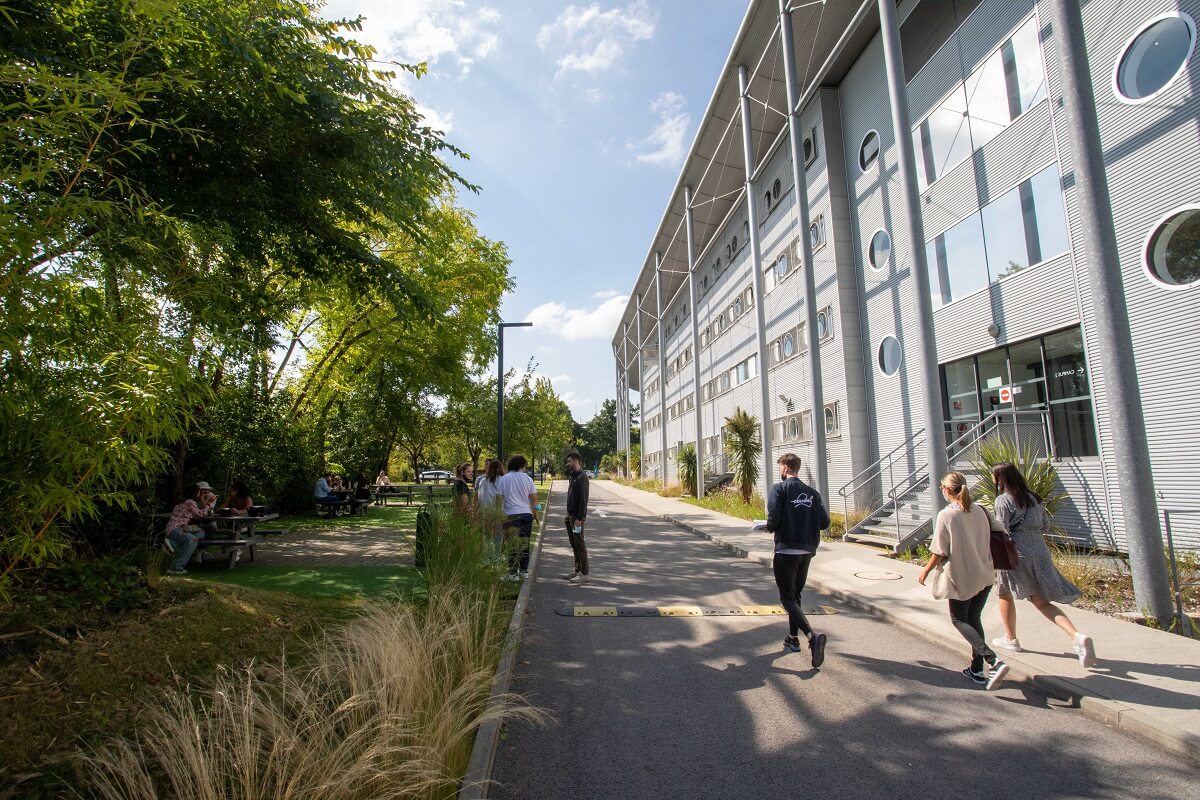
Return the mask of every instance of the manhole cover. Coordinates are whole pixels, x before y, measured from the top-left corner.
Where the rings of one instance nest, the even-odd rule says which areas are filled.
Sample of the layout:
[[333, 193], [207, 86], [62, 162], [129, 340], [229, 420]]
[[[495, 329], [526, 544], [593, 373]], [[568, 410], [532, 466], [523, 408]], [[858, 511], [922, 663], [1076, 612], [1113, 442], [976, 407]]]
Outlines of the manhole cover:
[[886, 571], [863, 571], [854, 573], [855, 577], [867, 580], [901, 580], [903, 576], [894, 572]]

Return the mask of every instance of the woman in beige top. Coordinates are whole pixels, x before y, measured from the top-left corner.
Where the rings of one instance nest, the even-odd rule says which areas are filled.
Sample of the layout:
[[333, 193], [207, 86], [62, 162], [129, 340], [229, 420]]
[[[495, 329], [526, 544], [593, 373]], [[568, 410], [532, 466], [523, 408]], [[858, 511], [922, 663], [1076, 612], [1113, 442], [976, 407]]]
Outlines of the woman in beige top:
[[987, 644], [981, 618], [994, 578], [990, 547], [991, 520], [986, 511], [972, 501], [965, 477], [960, 472], [950, 472], [941, 480], [941, 490], [949, 505], [938, 513], [930, 546], [932, 555], [917, 580], [924, 586], [929, 573], [940, 566], [932, 587], [935, 598], [948, 600], [952, 624], [972, 647], [972, 662], [962, 673], [973, 682], [991, 689], [1000, 683], [1008, 669]]

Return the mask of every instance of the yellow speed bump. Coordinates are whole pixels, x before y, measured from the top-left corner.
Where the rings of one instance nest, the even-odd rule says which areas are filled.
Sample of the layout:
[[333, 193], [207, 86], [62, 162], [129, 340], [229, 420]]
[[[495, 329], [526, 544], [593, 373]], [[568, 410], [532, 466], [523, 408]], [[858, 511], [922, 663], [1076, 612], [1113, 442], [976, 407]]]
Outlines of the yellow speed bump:
[[703, 616], [705, 612], [698, 606], [658, 606], [657, 608], [660, 616], [668, 617], [681, 616]]
[[585, 617], [613, 617], [617, 616], [617, 608], [612, 606], [575, 606], [573, 610], [572, 616]]

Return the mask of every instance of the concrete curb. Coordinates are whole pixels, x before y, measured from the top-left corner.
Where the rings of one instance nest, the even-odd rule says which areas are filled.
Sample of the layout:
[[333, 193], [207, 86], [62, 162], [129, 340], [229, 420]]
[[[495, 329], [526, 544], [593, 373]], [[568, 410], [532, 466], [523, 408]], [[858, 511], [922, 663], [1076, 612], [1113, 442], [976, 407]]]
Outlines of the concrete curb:
[[498, 663], [489, 698], [485, 707], [489, 719], [478, 728], [467, 770], [461, 781], [457, 800], [483, 800], [487, 798], [502, 725], [500, 713], [506, 706], [527, 610], [538, 570], [546, 525], [550, 515], [552, 490], [548, 490], [537, 541], [530, 558], [529, 575], [522, 586], [508, 627], [506, 651]]
[[[1115, 700], [1097, 695], [1069, 679], [1035, 670], [1026, 665], [1006, 660], [1010, 667], [1009, 679], [1025, 682], [1044, 694], [1070, 703], [1088, 716], [1105, 724], [1142, 737], [1167, 750], [1183, 755], [1200, 763], [1200, 737], [1157, 719], [1140, 710]], [[815, 590], [868, 613], [897, 627], [933, 643], [961, 649], [961, 640], [898, 615], [881, 605], [852, 594], [810, 575], [808, 585]], [[701, 530], [692, 524], [643, 506], [632, 498], [627, 498], [644, 510], [691, 533], [721, 546], [736, 556], [752, 560], [769, 567], [774, 559], [768, 555], [758, 555], [711, 533]]]

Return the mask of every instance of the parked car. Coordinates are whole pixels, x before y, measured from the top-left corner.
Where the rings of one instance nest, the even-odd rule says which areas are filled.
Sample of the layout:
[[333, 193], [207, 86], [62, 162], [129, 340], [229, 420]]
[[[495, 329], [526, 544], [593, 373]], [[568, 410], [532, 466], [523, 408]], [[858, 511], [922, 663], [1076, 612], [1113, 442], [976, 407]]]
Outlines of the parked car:
[[593, 479], [597, 477], [596, 471], [588, 469], [584, 471], [587, 477]]
[[446, 470], [425, 470], [418, 475], [421, 482], [432, 482], [449, 481], [453, 479], [453, 473]]

